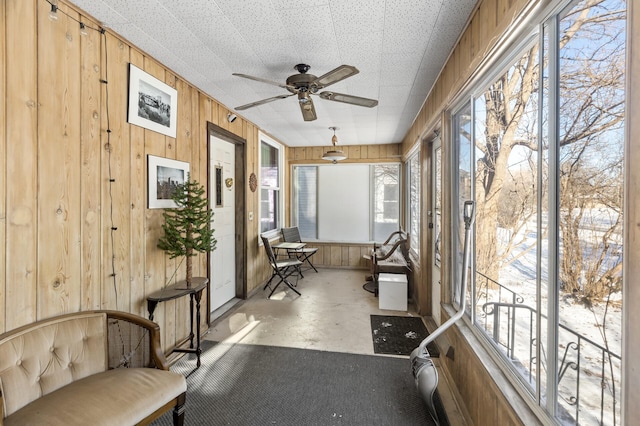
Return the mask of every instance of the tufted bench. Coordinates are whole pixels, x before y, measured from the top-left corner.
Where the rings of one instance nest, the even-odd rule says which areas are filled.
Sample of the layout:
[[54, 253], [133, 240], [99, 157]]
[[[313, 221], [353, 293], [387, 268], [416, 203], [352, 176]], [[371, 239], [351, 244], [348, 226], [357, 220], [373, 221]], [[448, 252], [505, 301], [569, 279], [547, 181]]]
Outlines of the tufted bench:
[[36, 322], [0, 335], [0, 425], [123, 425], [148, 424], [173, 407], [174, 425], [183, 425], [186, 384], [184, 376], [170, 371], [160, 345], [159, 325], [137, 315], [114, 311], [91, 311], [64, 315]]

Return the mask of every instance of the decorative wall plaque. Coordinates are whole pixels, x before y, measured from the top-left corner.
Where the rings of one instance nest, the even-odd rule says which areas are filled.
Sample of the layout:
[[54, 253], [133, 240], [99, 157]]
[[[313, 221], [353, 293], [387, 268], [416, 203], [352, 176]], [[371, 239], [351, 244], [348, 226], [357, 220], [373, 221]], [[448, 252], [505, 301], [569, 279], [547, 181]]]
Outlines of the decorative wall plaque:
[[254, 192], [256, 191], [257, 187], [257, 178], [255, 174], [255, 173], [252, 172], [250, 175], [249, 180], [249, 186], [251, 191]]

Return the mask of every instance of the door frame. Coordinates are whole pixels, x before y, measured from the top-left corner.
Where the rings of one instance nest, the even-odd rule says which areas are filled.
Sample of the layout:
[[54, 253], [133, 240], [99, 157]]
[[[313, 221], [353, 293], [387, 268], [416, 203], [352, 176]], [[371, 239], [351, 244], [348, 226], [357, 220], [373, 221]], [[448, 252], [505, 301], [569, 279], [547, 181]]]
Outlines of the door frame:
[[[421, 296], [418, 302], [419, 307], [424, 314], [433, 317], [433, 297], [434, 285], [432, 281], [433, 274], [434, 242], [434, 230], [430, 225], [433, 219], [428, 213], [432, 208], [432, 204], [434, 195], [433, 174], [433, 142], [441, 137], [441, 126], [439, 121], [426, 131], [420, 139], [421, 147], [421, 213], [422, 217], [421, 224], [421, 230], [420, 263], [423, 272], [422, 279], [425, 291]], [[441, 286], [440, 299], [442, 305], [443, 295]], [[441, 264], [441, 276], [442, 278], [442, 262]], [[442, 184], [444, 188], [444, 182]]]
[[[427, 191], [426, 206], [428, 222], [427, 225], [428, 231], [426, 255], [427, 269], [427, 279], [429, 283], [429, 298], [431, 306], [431, 315], [433, 319], [438, 318], [437, 325], [441, 325], [441, 307], [443, 298], [442, 283], [442, 258], [440, 260], [440, 265], [435, 266], [437, 231], [439, 230], [441, 239], [443, 226], [442, 219], [439, 222], [439, 229], [435, 226], [437, 217], [435, 210], [436, 195], [436, 149], [440, 149], [440, 213], [442, 213], [443, 199], [442, 201], [444, 184], [443, 185], [442, 141], [440, 135], [440, 130], [436, 128], [425, 140], [426, 144], [427, 158], [428, 183], [429, 187]], [[436, 267], [439, 271], [439, 279], [437, 285], [433, 280]], [[439, 293], [436, 298], [441, 302], [434, 306], [435, 293], [435, 289], [439, 289]], [[442, 256], [442, 242], [439, 249]]]
[[[242, 266], [246, 264], [246, 185], [246, 139], [239, 136], [211, 122], [207, 122], [207, 182], [209, 182], [213, 172], [210, 167], [211, 145], [211, 135], [230, 143], [235, 146], [235, 169], [234, 173], [235, 191], [235, 283], [235, 288], [236, 297], [242, 299], [247, 299], [247, 286], [246, 267]], [[207, 292], [207, 322], [210, 326], [211, 309], [210, 296], [211, 270], [211, 254], [207, 253], [207, 276], [209, 280]], [[211, 209], [212, 197], [207, 188], [207, 194], [209, 202], [209, 207]]]

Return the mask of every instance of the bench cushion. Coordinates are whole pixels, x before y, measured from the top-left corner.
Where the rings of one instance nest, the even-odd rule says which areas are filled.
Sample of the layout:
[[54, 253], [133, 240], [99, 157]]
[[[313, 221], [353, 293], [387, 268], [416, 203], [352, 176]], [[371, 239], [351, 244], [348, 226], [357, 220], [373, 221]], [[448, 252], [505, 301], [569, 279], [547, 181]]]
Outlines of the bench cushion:
[[50, 426], [65, 425], [130, 425], [138, 423], [171, 400], [186, 391], [186, 381], [183, 375], [174, 372], [149, 368], [119, 368], [96, 374], [74, 382], [36, 400], [4, 419], [4, 425], [46, 425]]
[[71, 316], [63, 316], [49, 321], [45, 324], [36, 323], [25, 326], [11, 333], [7, 337], [0, 339], [0, 389], [4, 397], [4, 414], [9, 415], [35, 400], [68, 384], [91, 375], [107, 370], [106, 321], [106, 313], [85, 313]]

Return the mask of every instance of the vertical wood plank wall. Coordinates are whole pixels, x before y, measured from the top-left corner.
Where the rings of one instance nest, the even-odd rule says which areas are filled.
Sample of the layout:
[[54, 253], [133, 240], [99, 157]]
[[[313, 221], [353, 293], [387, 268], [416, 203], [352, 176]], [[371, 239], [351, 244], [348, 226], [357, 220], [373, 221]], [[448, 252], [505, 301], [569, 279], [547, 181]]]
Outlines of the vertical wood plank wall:
[[[189, 162], [192, 178], [207, 185], [207, 121], [222, 127], [246, 140], [247, 173], [257, 173], [258, 128], [241, 117], [231, 124], [226, 121], [227, 108], [109, 30], [103, 35], [90, 29], [87, 36], [80, 36], [78, 20], [82, 19], [88, 27], [98, 28], [99, 24], [67, 2], [59, 1], [59, 19], [55, 22], [48, 20], [49, 4], [43, 0], [0, 0], [0, 98], [4, 103], [0, 113], [0, 203], [0, 286], [0, 333], [37, 320], [62, 313], [93, 309], [117, 309], [147, 316], [145, 296], [184, 276], [184, 265], [173, 277], [177, 264], [156, 247], [163, 221], [161, 209], [147, 209], [147, 154]], [[178, 90], [177, 137], [172, 138], [127, 123], [128, 79], [129, 62]], [[189, 334], [187, 298], [159, 304], [154, 317], [161, 327], [163, 348], [169, 350]], [[258, 221], [247, 222], [247, 288], [249, 293], [267, 278], [270, 270], [258, 245]], [[207, 256], [199, 255], [194, 263], [196, 276], [207, 273]], [[256, 210], [258, 193], [247, 192], [247, 207]]]
[[[6, 32], [5, 5], [3, 2], [0, 6], [0, 21], [5, 24], [0, 31], [0, 100], [4, 103], [2, 108], [0, 108], [0, 165], [7, 165], [6, 138], [6, 113], [4, 113], [7, 104], [6, 79], [6, 43], [7, 39]], [[6, 284], [6, 238], [7, 234], [6, 229], [6, 167], [3, 167], [4, 172], [0, 172], [0, 272], [0, 276]], [[6, 294], [7, 286], [4, 284], [0, 286], [0, 310], [3, 314], [0, 317], [0, 330], [4, 330], [6, 326], [6, 319], [4, 313], [6, 310]]]
[[[33, 2], [7, 2], [5, 11], [5, 43], [2, 50], [6, 56], [1, 61], [6, 77], [4, 84], [6, 98], [4, 110], [6, 135], [4, 141], [5, 145], [1, 150], [7, 152], [4, 159], [5, 209], [4, 216], [6, 233], [5, 302], [6, 311], [3, 320], [5, 329], [12, 329], [36, 319], [37, 254], [36, 249], [37, 231], [37, 142], [37, 40], [36, 33], [37, 9]], [[11, 67], [6, 66], [9, 60], [13, 61]], [[22, 30], [26, 28], [32, 28], [27, 32]]]

